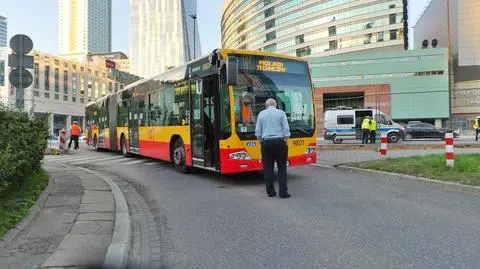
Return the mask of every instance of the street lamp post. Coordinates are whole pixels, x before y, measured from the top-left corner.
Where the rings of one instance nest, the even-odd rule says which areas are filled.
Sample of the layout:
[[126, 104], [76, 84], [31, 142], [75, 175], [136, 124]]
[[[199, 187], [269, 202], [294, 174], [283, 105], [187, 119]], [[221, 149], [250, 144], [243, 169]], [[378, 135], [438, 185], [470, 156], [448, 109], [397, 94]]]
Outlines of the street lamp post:
[[194, 39], [193, 37], [194, 45], [193, 57], [195, 60], [196, 56], [196, 23], [197, 15], [195, 14], [190, 14], [189, 16], [193, 19], [194, 23]]

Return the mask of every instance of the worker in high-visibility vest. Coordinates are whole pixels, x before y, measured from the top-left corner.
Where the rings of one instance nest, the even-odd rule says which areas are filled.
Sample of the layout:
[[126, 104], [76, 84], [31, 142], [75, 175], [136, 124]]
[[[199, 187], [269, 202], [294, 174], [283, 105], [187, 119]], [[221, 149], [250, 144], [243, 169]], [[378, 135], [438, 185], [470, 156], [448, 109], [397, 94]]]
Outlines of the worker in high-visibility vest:
[[370, 129], [370, 143], [374, 144], [376, 141], [377, 122], [375, 119], [372, 119]]
[[478, 141], [478, 139], [480, 132], [480, 116], [477, 116], [475, 120], [474, 126], [475, 132], [476, 141]]
[[372, 120], [370, 116], [367, 116], [363, 119], [361, 127], [362, 131], [362, 144], [368, 144], [368, 143], [370, 136], [370, 132]]
[[68, 148], [69, 150], [73, 141], [75, 143], [74, 148], [76, 151], [79, 147], [79, 138], [81, 135], [81, 129], [78, 122], [76, 121], [74, 121], [70, 131], [70, 140], [68, 146]]

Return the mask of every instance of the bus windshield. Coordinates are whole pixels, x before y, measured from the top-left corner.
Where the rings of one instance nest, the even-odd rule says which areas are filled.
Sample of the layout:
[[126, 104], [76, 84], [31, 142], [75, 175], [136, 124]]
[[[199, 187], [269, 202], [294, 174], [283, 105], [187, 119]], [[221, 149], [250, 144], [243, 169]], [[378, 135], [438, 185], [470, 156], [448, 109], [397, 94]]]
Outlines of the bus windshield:
[[269, 98], [274, 98], [277, 102], [277, 107], [285, 112], [287, 116], [291, 133], [291, 137], [307, 137], [313, 135], [314, 131], [314, 115], [312, 95], [312, 88], [308, 71], [308, 67], [305, 62], [261, 56], [247, 56], [243, 55], [239, 57], [239, 79], [234, 91], [234, 101], [236, 132], [241, 139], [255, 139], [255, 129], [257, 116], [261, 111], [265, 109], [265, 101]]

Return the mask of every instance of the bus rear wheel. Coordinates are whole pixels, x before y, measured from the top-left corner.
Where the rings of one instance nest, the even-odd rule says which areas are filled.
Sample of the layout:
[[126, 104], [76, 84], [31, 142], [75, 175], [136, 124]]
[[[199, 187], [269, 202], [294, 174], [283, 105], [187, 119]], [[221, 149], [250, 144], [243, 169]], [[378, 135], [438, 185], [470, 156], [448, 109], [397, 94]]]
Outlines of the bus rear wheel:
[[173, 150], [172, 159], [175, 169], [182, 173], [188, 173], [189, 169], [186, 164], [186, 154], [184, 145], [182, 140], [181, 139], [177, 139], [174, 143]]

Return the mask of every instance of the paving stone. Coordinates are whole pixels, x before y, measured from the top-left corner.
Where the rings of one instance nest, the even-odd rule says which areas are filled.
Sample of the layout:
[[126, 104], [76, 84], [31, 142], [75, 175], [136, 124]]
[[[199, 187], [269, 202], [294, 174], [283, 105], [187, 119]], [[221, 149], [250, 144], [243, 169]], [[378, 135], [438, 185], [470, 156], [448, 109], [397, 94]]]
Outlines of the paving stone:
[[112, 203], [110, 204], [81, 204], [79, 212], [82, 213], [90, 213], [109, 212], [114, 212], [114, 204]]
[[77, 221], [73, 226], [70, 232], [70, 234], [102, 234], [100, 235], [112, 234], [114, 225], [113, 221]]
[[74, 206], [79, 204], [80, 202], [80, 197], [78, 196], [70, 197], [72, 196], [49, 196], [45, 204], [45, 207], [57, 207]]
[[85, 191], [85, 192], [81, 200], [82, 204], [114, 204], [114, 199], [112, 193], [109, 191]]
[[77, 218], [77, 221], [114, 221], [115, 218], [113, 213], [81, 213], [83, 214], [79, 214]]

